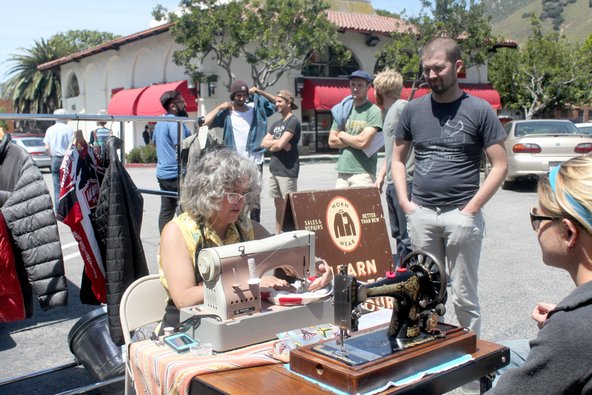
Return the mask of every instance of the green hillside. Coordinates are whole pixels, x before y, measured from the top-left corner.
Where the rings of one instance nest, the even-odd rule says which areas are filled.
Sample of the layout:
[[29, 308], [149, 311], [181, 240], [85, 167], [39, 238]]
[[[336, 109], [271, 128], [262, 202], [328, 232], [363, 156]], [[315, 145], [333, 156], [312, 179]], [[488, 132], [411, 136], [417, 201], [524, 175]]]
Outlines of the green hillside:
[[[500, 35], [507, 39], [514, 40], [520, 43], [524, 43], [531, 32], [530, 19], [523, 16], [534, 12], [535, 15], [540, 16], [543, 10], [542, 1], [538, 0], [526, 1], [527, 4], [515, 9], [516, 3], [509, 0], [484, 0], [488, 8], [491, 12], [494, 34]], [[564, 5], [562, 16], [565, 20], [560, 27], [560, 32], [566, 35], [569, 41], [575, 42], [578, 41], [583, 42], [592, 32], [592, 11], [590, 0], [578, 0], [574, 3], [568, 3]], [[544, 32], [548, 32], [552, 31], [552, 21], [548, 19], [543, 22]], [[526, 2], [519, 2], [523, 4]]]

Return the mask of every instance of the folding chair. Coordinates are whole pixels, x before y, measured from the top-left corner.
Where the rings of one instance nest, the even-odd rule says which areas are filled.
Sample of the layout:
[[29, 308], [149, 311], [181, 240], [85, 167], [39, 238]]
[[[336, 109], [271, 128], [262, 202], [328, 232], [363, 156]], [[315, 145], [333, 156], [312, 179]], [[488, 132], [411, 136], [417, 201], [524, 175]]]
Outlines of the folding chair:
[[133, 383], [133, 373], [130, 365], [129, 352], [129, 346], [131, 343], [131, 332], [145, 325], [160, 321], [164, 315], [167, 299], [167, 295], [166, 291], [162, 285], [158, 274], [152, 274], [138, 279], [131, 284], [126, 290], [123, 295], [120, 304], [120, 317], [125, 343], [126, 354], [125, 359], [126, 370], [125, 383], [125, 395], [131, 394]]

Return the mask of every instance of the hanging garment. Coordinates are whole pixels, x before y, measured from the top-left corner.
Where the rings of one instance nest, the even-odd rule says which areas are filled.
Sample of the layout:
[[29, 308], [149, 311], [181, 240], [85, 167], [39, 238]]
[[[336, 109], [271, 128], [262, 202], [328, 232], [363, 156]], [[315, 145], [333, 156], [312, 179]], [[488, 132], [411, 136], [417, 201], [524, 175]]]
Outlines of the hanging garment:
[[60, 194], [57, 212], [57, 218], [70, 228], [79, 248], [84, 265], [80, 296], [82, 303], [91, 304], [106, 303], [106, 283], [105, 268], [96, 235], [96, 225], [94, 219], [94, 214], [99, 197], [100, 187], [104, 172], [98, 163], [98, 158], [90, 146], [83, 140], [78, 140], [65, 154], [60, 171]]
[[26, 319], [24, 302], [22, 292], [16, 270], [16, 263], [12, 248], [11, 238], [3, 216], [0, 210], [0, 321], [5, 323], [23, 320]]
[[124, 343], [119, 314], [119, 305], [125, 289], [135, 280], [149, 273], [140, 235], [143, 212], [143, 198], [117, 156], [117, 150], [121, 148], [123, 141], [112, 136], [106, 140], [104, 147], [108, 156], [102, 156], [106, 167], [105, 177], [102, 183], [98, 205], [95, 213], [98, 233], [101, 250], [105, 251], [105, 265], [107, 277], [107, 305], [110, 334], [115, 344], [120, 345]]
[[12, 240], [17, 273], [22, 273], [21, 289], [23, 293], [27, 318], [33, 315], [33, 291], [43, 310], [47, 310], [57, 306], [65, 306], [67, 302], [67, 282], [65, 277], [62, 253], [57, 224], [49, 191], [41, 173], [35, 165], [26, 150], [12, 143], [10, 136], [6, 135], [0, 143], [0, 207]]

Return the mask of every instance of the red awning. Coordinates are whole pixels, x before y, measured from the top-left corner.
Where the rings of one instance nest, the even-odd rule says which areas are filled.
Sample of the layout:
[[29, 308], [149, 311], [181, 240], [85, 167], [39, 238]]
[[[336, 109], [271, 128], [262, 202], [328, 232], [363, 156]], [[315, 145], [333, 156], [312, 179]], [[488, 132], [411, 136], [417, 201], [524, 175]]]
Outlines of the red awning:
[[123, 89], [118, 91], [112, 96], [108, 106], [108, 114], [115, 115], [126, 115], [131, 116], [135, 115], [144, 116], [158, 116], [162, 115], [166, 112], [160, 103], [160, 98], [163, 93], [170, 90], [177, 90], [181, 93], [186, 102], [186, 112], [197, 112], [196, 97], [191, 90], [187, 88], [187, 80], [180, 81], [162, 84], [157, 84], [146, 87], [130, 89]]
[[108, 105], [107, 113], [111, 115], [122, 115], [131, 116], [136, 115], [136, 111], [139, 98], [142, 94], [148, 87], [142, 87], [144, 88], [127, 89], [123, 89], [118, 91], [112, 96], [110, 101]]
[[187, 112], [193, 112], [197, 111], [196, 100], [196, 96], [188, 89], [186, 80], [183, 80], [174, 82], [162, 84], [157, 84], [149, 86], [142, 94], [139, 99], [137, 109], [137, 115], [142, 116], [158, 116], [166, 113], [160, 102], [160, 98], [165, 91], [176, 90], [180, 92], [185, 100]]
[[[344, 79], [318, 79], [305, 79], [304, 86], [302, 93], [302, 110], [328, 111], [345, 97], [350, 95], [349, 85], [349, 81]], [[499, 94], [488, 84], [459, 84], [460, 88], [473, 96], [480, 97], [489, 102], [494, 109], [501, 109], [501, 102]], [[401, 99], [408, 99], [411, 91], [411, 84], [405, 84], [401, 94]], [[430, 88], [420, 88], [414, 93], [414, 98], [418, 98], [431, 92]], [[368, 96], [370, 101], [376, 104], [374, 89], [370, 88]]]
[[459, 84], [460, 88], [469, 94], [474, 96], [479, 97], [489, 102], [493, 109], [497, 110], [502, 108], [501, 103], [501, 99], [499, 93], [489, 84]]
[[[330, 111], [332, 107], [340, 102], [344, 98], [350, 95], [349, 80], [345, 79], [318, 79], [305, 79], [304, 83], [304, 87], [301, 92], [302, 96], [302, 110]], [[368, 95], [370, 100], [374, 103], [376, 103], [374, 91], [371, 87]]]

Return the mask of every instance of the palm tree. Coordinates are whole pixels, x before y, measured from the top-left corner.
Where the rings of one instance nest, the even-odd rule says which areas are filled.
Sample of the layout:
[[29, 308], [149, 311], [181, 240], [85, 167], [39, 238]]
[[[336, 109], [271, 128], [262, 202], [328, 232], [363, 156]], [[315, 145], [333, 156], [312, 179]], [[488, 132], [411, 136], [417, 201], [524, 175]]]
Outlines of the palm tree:
[[7, 61], [15, 64], [8, 70], [8, 75], [13, 75], [6, 83], [6, 95], [13, 103], [14, 110], [19, 113], [52, 113], [60, 104], [61, 95], [60, 72], [59, 67], [45, 70], [38, 70], [36, 66], [67, 55], [66, 50], [59, 40], [47, 40], [41, 39], [34, 43], [33, 47], [29, 49], [21, 48], [22, 54], [12, 54]]
[[[30, 49], [20, 48], [21, 54], [12, 54], [7, 61], [13, 64], [7, 74], [12, 76], [5, 84], [5, 97], [13, 102], [14, 111], [18, 113], [48, 114], [60, 107], [61, 97], [60, 68], [57, 67], [45, 70], [38, 70], [37, 66], [82, 50], [83, 50], [120, 37], [111, 33], [88, 30], [71, 30], [64, 33], [59, 33], [46, 40], [42, 39], [34, 42], [34, 46]], [[34, 123], [24, 121], [19, 123], [18, 127], [24, 131], [32, 131]], [[44, 127], [51, 122], [40, 122], [44, 125], [37, 124], [37, 128]]]

